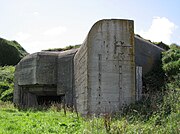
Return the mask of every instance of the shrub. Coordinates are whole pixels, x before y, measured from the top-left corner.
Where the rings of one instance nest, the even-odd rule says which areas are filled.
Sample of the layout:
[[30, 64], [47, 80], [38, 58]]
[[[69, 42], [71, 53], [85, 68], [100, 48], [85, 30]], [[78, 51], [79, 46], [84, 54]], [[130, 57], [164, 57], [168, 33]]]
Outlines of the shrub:
[[162, 64], [163, 62], [163, 70], [164, 70], [166, 75], [168, 79], [168, 82], [172, 82], [170, 83], [177, 87], [180, 87], [180, 46], [176, 45], [177, 44], [173, 44], [171, 45], [169, 50], [163, 53]]
[[13, 97], [13, 92], [14, 82], [13, 84], [14, 79], [14, 75], [15, 67], [11, 66], [3, 66], [5, 67], [0, 67], [0, 100], [5, 101], [12, 101]]
[[165, 85], [165, 73], [163, 69], [162, 68], [162, 64], [160, 60], [159, 63], [149, 72], [143, 77], [143, 82], [145, 86], [145, 90], [144, 88], [143, 92], [149, 92], [160, 91]]

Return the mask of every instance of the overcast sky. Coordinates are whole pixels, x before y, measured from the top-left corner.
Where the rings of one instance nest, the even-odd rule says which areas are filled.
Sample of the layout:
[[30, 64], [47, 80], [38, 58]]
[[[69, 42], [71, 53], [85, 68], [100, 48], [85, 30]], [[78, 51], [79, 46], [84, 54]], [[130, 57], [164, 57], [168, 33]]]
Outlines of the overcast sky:
[[135, 28], [135, 33], [138, 34], [147, 39], [158, 42], [158, 41], [162, 41], [168, 44], [175, 43], [180, 44], [180, 0], [0, 0], [0, 37], [10, 40], [15, 40], [21, 44], [29, 53], [40, 51], [44, 49], [66, 47], [64, 46], [70, 45], [81, 44], [84, 40], [88, 32], [92, 26], [95, 22], [101, 19], [109, 19], [113, 18], [122, 19], [130, 19], [134, 20]]

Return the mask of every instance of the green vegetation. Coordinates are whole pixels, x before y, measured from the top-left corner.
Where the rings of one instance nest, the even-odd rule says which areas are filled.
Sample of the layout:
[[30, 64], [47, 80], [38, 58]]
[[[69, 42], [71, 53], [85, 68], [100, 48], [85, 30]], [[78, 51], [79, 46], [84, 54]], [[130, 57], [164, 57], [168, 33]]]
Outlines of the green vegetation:
[[56, 48], [45, 50], [41, 50], [44, 51], [66, 51], [67, 50], [79, 48], [81, 45], [77, 45], [73, 46], [70, 45], [64, 48]]
[[18, 42], [14, 41], [10, 41], [0, 38], [0, 66], [12, 65], [16, 65], [26, 54], [27, 56], [27, 53], [21, 46]]
[[159, 63], [149, 72], [143, 77], [143, 85], [146, 87], [143, 89], [143, 93], [150, 93], [150, 94], [154, 92], [163, 90], [165, 89], [164, 85], [165, 87], [165, 80], [166, 78], [165, 73], [162, 67], [162, 63], [160, 60]]
[[80, 133], [80, 131], [84, 124], [82, 123], [83, 119], [79, 117], [72, 113], [67, 113], [66, 117], [63, 112], [59, 112], [52, 110], [54, 109], [50, 109], [47, 111], [30, 111], [32, 110], [26, 111], [19, 111], [12, 106], [11, 104], [7, 103], [3, 104], [0, 103], [0, 129], [0, 133], [3, 134], [17, 134], [26, 133], [30, 134], [55, 133], [59, 134], [68, 133], [70, 134], [75, 132]]
[[[163, 53], [163, 57], [162, 60], [163, 64], [163, 68], [166, 73], [166, 75], [168, 79], [168, 81], [172, 83], [177, 82], [177, 84], [179, 84], [178, 86], [180, 87], [180, 46], [176, 45], [177, 44], [173, 44], [169, 47], [172, 48], [167, 51]], [[178, 79], [179, 81], [177, 81]]]
[[150, 97], [145, 97], [142, 101], [125, 108], [123, 113], [118, 113], [114, 117], [109, 114], [103, 115], [101, 117], [97, 117], [93, 116], [91, 118], [78, 116], [76, 113], [70, 112], [64, 112], [63, 110], [59, 110], [59, 106], [52, 105], [48, 110], [36, 110], [31, 109], [23, 111], [18, 109], [14, 108], [12, 104], [7, 102], [0, 102], [0, 133], [5, 134], [3, 133], [10, 134], [10, 133], [17, 134], [25, 133], [36, 134], [46, 133], [69, 134], [75, 133], [78, 134], [84, 133], [91, 134], [103, 134], [107, 133], [112, 134], [129, 134], [140, 133], [147, 134], [151, 133], [156, 134], [179, 134], [180, 130], [180, 92], [176, 91], [173, 91], [162, 94], [163, 93], [157, 93]]
[[152, 43], [157, 46], [167, 51], [168, 50], [171, 48], [166, 44], [161, 41], [162, 42], [153, 42], [150, 40], [145, 39], [139, 35], [137, 34], [134, 35], [145, 40], [151, 43]]
[[0, 67], [0, 100], [5, 101], [12, 101], [13, 95], [14, 82], [13, 84], [14, 73], [15, 67], [13, 66], [3, 66], [5, 67]]
[[162, 48], [167, 51], [168, 50], [171, 48], [166, 44], [162, 42], [154, 42], [152, 43], [156, 45], [161, 48]]
[[12, 101], [13, 95], [14, 82], [13, 84], [14, 73], [15, 67], [10, 65], [16, 65], [22, 58], [28, 54], [24, 49], [18, 42], [14, 41], [9, 41], [5, 39], [1, 38], [0, 39], [0, 100], [5, 101]]

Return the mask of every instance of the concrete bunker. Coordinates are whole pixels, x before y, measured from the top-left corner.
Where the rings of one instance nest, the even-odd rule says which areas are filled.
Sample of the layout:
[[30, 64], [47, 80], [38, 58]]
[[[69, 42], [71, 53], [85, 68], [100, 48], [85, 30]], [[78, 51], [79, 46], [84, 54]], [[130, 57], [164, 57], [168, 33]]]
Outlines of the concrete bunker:
[[[74, 55], [77, 50], [69, 50], [71, 51], [61, 52], [63, 53], [55, 52], [46, 52], [44, 51], [32, 54], [25, 57], [16, 67], [15, 77], [15, 81], [14, 102], [20, 106], [21, 107], [35, 107], [39, 105], [48, 105], [51, 103], [60, 103], [65, 100], [68, 105], [72, 106], [73, 100], [73, 85], [72, 80], [73, 68], [72, 63], [73, 65], [73, 60], [72, 60]], [[59, 62], [61, 66], [58, 65]]]
[[142, 86], [142, 76], [151, 70], [157, 63], [161, 56], [162, 49], [147, 41], [139, 37], [134, 35], [134, 30], [133, 21], [131, 20], [111, 19], [113, 20], [101, 20], [94, 24], [80, 48], [61, 52], [46, 52], [44, 51], [29, 55], [21, 60], [16, 67], [15, 76], [15, 84], [14, 97], [13, 99], [14, 103], [22, 107], [30, 107], [49, 103], [49, 101], [61, 103], [62, 101], [67, 105], [76, 107], [77, 111], [83, 114], [90, 114], [94, 113], [98, 114], [103, 113], [110, 113], [119, 111], [124, 105], [128, 105], [141, 98]]

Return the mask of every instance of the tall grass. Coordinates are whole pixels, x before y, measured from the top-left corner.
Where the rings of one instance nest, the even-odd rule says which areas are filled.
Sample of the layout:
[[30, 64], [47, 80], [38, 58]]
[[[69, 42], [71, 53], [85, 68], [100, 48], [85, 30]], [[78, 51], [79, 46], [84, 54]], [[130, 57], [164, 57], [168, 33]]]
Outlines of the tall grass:
[[178, 88], [175, 90], [169, 90], [165, 92], [157, 92], [148, 96], [146, 96], [140, 101], [125, 108], [124, 107], [124, 111], [115, 115], [106, 114], [99, 117], [94, 116], [88, 117], [83, 117], [79, 116], [74, 112], [70, 112], [68, 109], [65, 114], [64, 110], [57, 105], [53, 105], [48, 109], [37, 110], [33, 109], [23, 110], [19, 110], [13, 106], [11, 102], [0, 102], [0, 133], [6, 134], [10, 133], [17, 134], [25, 133], [36, 134], [48, 133], [69, 134], [75, 133], [79, 134], [83, 133], [88, 134], [103, 134], [107, 133], [112, 134], [121, 134], [148, 133], [159, 134], [163, 133], [168, 134], [179, 134], [180, 130], [180, 91]]

